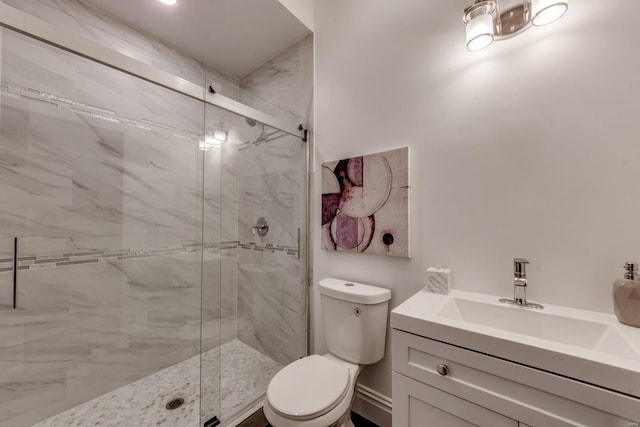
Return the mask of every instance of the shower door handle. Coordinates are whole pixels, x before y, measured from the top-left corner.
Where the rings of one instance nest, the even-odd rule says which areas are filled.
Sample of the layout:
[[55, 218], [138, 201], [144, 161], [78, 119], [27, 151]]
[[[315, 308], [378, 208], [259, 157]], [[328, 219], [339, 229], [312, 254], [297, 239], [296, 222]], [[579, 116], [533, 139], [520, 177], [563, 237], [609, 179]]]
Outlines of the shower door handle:
[[15, 237], [14, 240], [13, 266], [13, 298], [12, 305], [13, 309], [17, 309], [17, 282], [18, 260], [18, 237]]

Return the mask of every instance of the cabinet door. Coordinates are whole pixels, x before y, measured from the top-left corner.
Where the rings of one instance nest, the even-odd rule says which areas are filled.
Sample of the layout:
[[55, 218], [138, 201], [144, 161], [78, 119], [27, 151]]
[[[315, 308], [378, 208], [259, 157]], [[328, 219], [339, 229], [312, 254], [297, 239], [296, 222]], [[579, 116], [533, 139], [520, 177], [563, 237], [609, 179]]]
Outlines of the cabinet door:
[[444, 426], [451, 427], [518, 427], [518, 422], [482, 407], [416, 381], [397, 373], [393, 371], [393, 423], [394, 427], [440, 427]]

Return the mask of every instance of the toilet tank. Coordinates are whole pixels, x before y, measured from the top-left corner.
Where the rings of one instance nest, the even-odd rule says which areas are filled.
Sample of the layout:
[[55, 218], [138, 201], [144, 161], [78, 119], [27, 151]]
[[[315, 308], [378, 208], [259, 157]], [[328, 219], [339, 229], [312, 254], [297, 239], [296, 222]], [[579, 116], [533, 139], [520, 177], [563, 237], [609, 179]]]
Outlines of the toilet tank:
[[373, 364], [383, 358], [384, 354], [387, 328], [388, 308], [391, 293], [388, 289], [332, 278], [326, 278], [319, 281], [319, 289], [321, 296], [321, 311], [325, 340], [329, 352], [345, 360], [359, 364]]

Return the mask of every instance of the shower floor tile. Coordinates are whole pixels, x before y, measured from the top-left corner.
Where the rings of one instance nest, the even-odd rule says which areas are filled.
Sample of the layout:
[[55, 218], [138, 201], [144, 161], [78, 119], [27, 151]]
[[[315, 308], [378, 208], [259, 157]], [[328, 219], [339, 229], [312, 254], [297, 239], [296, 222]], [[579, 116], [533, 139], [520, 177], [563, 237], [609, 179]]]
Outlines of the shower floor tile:
[[[202, 366], [198, 355], [156, 373], [96, 398], [35, 425], [35, 427], [74, 427], [97, 426], [105, 427], [116, 426], [128, 427], [149, 426], [182, 427], [197, 427], [201, 424], [198, 414], [200, 406], [200, 374], [202, 369], [203, 392], [202, 415], [204, 421], [216, 415], [223, 420], [230, 418], [263, 395], [271, 378], [283, 366], [238, 340], [232, 340], [202, 355]], [[184, 398], [185, 402], [180, 408], [169, 411], [165, 407], [167, 402], [178, 397]]]

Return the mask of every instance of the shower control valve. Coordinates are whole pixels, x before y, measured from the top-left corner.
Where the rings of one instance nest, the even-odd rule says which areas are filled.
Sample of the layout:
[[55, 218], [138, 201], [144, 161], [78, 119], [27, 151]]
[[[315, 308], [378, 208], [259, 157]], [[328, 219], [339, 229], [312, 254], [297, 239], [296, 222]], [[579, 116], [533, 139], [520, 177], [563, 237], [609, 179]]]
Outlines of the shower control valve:
[[262, 237], [266, 236], [269, 230], [269, 226], [268, 221], [265, 217], [259, 217], [256, 224], [252, 228], [252, 234], [255, 235], [257, 234]]

